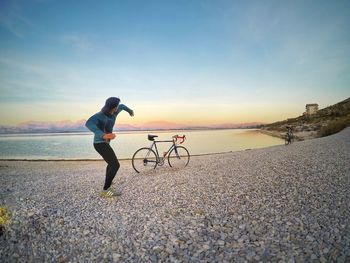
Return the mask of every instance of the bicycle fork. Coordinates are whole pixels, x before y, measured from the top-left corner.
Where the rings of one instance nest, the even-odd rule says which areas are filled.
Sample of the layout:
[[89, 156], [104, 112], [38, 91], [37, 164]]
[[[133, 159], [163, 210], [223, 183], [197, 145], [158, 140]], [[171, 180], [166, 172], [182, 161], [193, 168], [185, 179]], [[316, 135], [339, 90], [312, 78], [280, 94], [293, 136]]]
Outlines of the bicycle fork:
[[179, 154], [177, 150], [177, 147], [174, 148], [174, 149], [176, 157], [178, 158], [176, 159], [181, 159]]

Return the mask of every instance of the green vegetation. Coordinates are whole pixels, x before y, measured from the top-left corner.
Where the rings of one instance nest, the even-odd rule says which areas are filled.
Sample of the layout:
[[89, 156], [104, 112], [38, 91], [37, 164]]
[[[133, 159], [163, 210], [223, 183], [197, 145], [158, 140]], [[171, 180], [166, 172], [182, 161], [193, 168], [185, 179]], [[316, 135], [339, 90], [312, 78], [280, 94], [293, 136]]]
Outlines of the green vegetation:
[[348, 116], [342, 117], [340, 118], [330, 122], [325, 126], [322, 127], [320, 131], [321, 138], [322, 137], [327, 136], [338, 132], [347, 127], [350, 126], [350, 114], [346, 115]]
[[9, 220], [10, 217], [8, 212], [6, 208], [4, 207], [0, 207], [0, 237], [3, 233], [4, 229], [7, 224], [8, 224]]

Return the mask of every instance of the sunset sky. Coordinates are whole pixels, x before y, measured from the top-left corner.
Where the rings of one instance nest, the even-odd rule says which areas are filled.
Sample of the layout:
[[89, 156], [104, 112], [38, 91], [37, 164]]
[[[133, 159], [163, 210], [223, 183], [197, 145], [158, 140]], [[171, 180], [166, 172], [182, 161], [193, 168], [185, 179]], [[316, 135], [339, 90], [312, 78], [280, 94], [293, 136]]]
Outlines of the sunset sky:
[[106, 98], [112, 96], [119, 96], [124, 104], [135, 110], [135, 117], [131, 118], [125, 113], [120, 116], [120, 123], [138, 124], [153, 121], [165, 121], [197, 125], [210, 124], [250, 122], [270, 122], [298, 116], [303, 112], [307, 103], [317, 103], [322, 108], [350, 97], [350, 1], [220, 1], [193, 0], [125, 1], [71, 1], [37, 0], [17, 1], [1, 0], [0, 8], [0, 125], [12, 125], [27, 121], [52, 121], [85, 119], [101, 109]]

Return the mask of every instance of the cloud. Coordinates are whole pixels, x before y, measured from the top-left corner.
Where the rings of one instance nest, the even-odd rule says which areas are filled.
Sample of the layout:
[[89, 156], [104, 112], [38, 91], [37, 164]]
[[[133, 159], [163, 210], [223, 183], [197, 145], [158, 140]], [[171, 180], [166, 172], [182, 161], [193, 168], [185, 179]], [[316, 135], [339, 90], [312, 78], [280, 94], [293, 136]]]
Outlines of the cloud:
[[72, 47], [76, 49], [86, 51], [91, 50], [93, 49], [93, 45], [92, 41], [88, 37], [79, 35], [77, 34], [66, 34], [68, 35], [64, 35], [59, 38], [61, 43]]
[[25, 34], [28, 30], [28, 28], [32, 27], [33, 23], [27, 18], [22, 14], [22, 7], [19, 3], [18, 1], [3, 1], [5, 2], [1, 3], [0, 10], [0, 26], [2, 27], [14, 35], [19, 38], [24, 38]]
[[96, 97], [95, 91], [98, 86], [98, 81], [93, 81], [85, 69], [73, 64], [64, 64], [57, 62], [53, 62], [49, 59], [39, 59], [35, 60], [31, 58], [25, 58], [18, 56], [0, 58], [0, 90], [2, 94], [0, 101], [29, 101], [33, 102], [50, 100], [51, 101], [74, 100], [77, 96], [82, 100], [85, 98]]

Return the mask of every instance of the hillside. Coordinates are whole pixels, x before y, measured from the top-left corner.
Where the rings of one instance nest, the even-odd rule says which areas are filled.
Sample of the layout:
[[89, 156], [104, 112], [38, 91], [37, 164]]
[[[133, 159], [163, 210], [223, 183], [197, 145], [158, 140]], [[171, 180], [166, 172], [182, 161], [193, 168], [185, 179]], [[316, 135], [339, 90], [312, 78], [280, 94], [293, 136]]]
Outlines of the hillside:
[[310, 115], [304, 115], [294, 118], [290, 118], [286, 120], [264, 125], [262, 127], [262, 132], [274, 136], [283, 137], [286, 131], [286, 126], [292, 126], [295, 135], [297, 139], [302, 140], [306, 139], [326, 136], [337, 132], [350, 125], [350, 98], [347, 99], [331, 106], [318, 110], [317, 113]]

